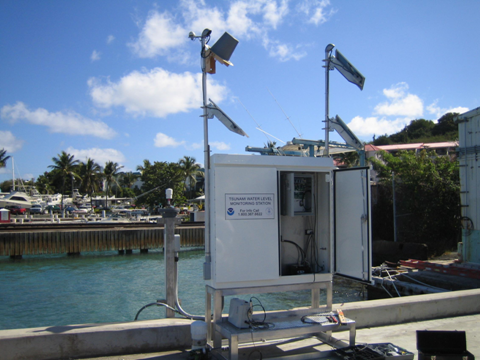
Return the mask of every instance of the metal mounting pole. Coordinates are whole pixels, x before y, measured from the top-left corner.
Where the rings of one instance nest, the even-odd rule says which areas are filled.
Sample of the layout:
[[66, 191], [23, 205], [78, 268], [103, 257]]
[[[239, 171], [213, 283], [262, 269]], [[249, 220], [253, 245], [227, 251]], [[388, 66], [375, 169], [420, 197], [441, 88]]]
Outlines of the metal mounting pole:
[[394, 242], [397, 242], [397, 224], [396, 205], [395, 184], [395, 172], [392, 172], [392, 186], [393, 200], [393, 204], [394, 230]]
[[330, 60], [330, 54], [335, 45], [329, 43], [325, 49], [325, 107], [325, 149], [324, 156], [329, 157], [329, 134], [330, 130], [329, 121], [329, 82]]
[[202, 81], [203, 103], [204, 138], [204, 190], [205, 200], [204, 204], [205, 220], [205, 233], [204, 237], [205, 247], [205, 259], [203, 271], [204, 275], [204, 280], [208, 280], [211, 279], [211, 263], [210, 240], [210, 201], [209, 196], [210, 190], [209, 188], [210, 184], [209, 180], [210, 158], [210, 151], [208, 139], [208, 121], [207, 98], [207, 81], [206, 64], [205, 49], [206, 43], [205, 36], [202, 35], [201, 40], [201, 44], [202, 48], [201, 51]]
[[[166, 300], [166, 304], [172, 308], [175, 308], [176, 304], [176, 291], [177, 287], [176, 283], [177, 275], [177, 264], [175, 260], [175, 232], [176, 224], [180, 224], [181, 219], [176, 217], [178, 212], [179, 211], [171, 207], [169, 207], [160, 210], [162, 217], [159, 222], [164, 224], [164, 251], [165, 273]], [[175, 312], [167, 307], [166, 309], [166, 317], [171, 318], [175, 317]]]

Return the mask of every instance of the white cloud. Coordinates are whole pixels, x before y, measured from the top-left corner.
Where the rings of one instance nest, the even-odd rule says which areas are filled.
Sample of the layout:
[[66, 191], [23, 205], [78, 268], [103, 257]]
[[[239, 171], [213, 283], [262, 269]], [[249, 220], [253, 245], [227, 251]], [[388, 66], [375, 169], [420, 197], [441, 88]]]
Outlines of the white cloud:
[[100, 58], [101, 53], [95, 50], [94, 50], [91, 55], [91, 57], [90, 57], [92, 62], [100, 60], [101, 56]]
[[374, 134], [380, 135], [389, 134], [395, 133], [401, 130], [408, 124], [411, 122], [411, 118], [400, 118], [392, 120], [385, 118], [370, 117], [364, 118], [359, 116], [355, 116], [348, 125], [348, 126], [353, 133], [360, 137], [370, 136]]
[[331, 4], [329, 0], [306, 0], [296, 6], [298, 11], [305, 14], [308, 18], [308, 22], [317, 25], [322, 24], [329, 20], [329, 18], [336, 12], [332, 9], [327, 11], [327, 7]]
[[1, 110], [0, 117], [13, 123], [22, 120], [35, 125], [46, 126], [53, 133], [62, 133], [72, 135], [89, 135], [107, 139], [113, 138], [117, 133], [104, 122], [92, 120], [84, 117], [77, 113], [72, 111], [62, 112], [57, 112], [53, 113], [41, 108], [30, 111], [23, 102], [18, 102], [14, 105], [5, 105]]
[[[423, 102], [418, 96], [408, 92], [409, 87], [407, 83], [401, 82], [388, 89], [384, 89], [383, 93], [388, 100], [379, 104], [374, 108], [374, 114], [379, 116], [364, 117], [360, 116], [356, 116], [348, 123], [348, 127], [358, 136], [362, 137], [387, 134], [388, 135], [399, 132], [413, 120], [417, 119], [423, 116]], [[447, 112], [455, 112], [462, 113], [469, 110], [465, 107], [445, 108], [438, 107], [438, 100], [426, 107], [429, 112], [439, 118]]]
[[288, 1], [283, 0], [279, 5], [276, 1], [267, 1], [264, 6], [264, 13], [263, 17], [266, 23], [274, 29], [276, 29], [279, 24], [288, 13]]
[[65, 151], [73, 156], [74, 154], [75, 159], [85, 162], [89, 158], [93, 159], [96, 162], [101, 166], [104, 166], [106, 162], [110, 161], [115, 162], [120, 164], [125, 161], [125, 157], [122, 152], [114, 149], [109, 148], [105, 149], [98, 148], [82, 149], [77, 149], [70, 147]]
[[0, 131], [0, 149], [3, 149], [7, 151], [7, 157], [9, 152], [10, 153], [11, 153], [21, 149], [23, 145], [24, 141], [16, 138], [10, 131]]
[[[104, 83], [95, 78], [89, 79], [90, 94], [95, 104], [100, 107], [107, 108], [118, 106], [124, 107], [126, 111], [135, 115], [152, 115], [158, 117], [165, 117], [170, 114], [189, 111], [197, 108], [202, 101], [202, 90], [201, 74], [194, 74], [187, 72], [180, 74], [171, 73], [161, 68], [156, 68], [148, 71], [139, 72], [135, 71], [125, 76], [115, 83], [108, 80]], [[219, 102], [223, 100], [227, 92], [226, 87], [218, 83], [209, 76], [208, 83], [209, 96]]]
[[[221, 10], [216, 7], [210, 8], [205, 5], [205, 1], [184, 0], [181, 1], [182, 13], [183, 19], [184, 17], [185, 28], [188, 28], [187, 35], [189, 31], [199, 32], [197, 35], [206, 28], [212, 29], [212, 40], [217, 38], [225, 31], [229, 29], [225, 19], [227, 15]], [[235, 36], [241, 36], [243, 33], [236, 33]], [[245, 10], [248, 11], [248, 4]], [[245, 16], [244, 20], [248, 20]]]
[[288, 61], [292, 59], [299, 60], [308, 54], [299, 47], [294, 48], [291, 45], [270, 40], [268, 38], [264, 38], [264, 42], [263, 43], [264, 47], [268, 50], [270, 56], [273, 57], [278, 58], [278, 60], [283, 62]]
[[72, 135], [91, 135], [106, 139], [111, 139], [116, 135], [115, 131], [102, 121], [97, 121], [85, 118], [79, 114], [73, 111], [52, 113], [46, 110], [41, 108], [31, 111], [20, 101], [13, 105], [6, 105], [1, 109], [0, 116], [3, 119], [14, 123], [20, 120], [24, 120], [34, 125], [46, 126], [53, 133], [60, 133]]
[[[203, 141], [196, 143], [188, 143], [184, 140], [180, 141], [173, 138], [165, 134], [161, 133], [157, 133], [153, 143], [157, 147], [175, 147], [182, 146], [188, 150], [196, 150], [203, 149], [204, 145], [203, 146]], [[231, 145], [224, 142], [218, 141], [210, 141], [209, 143], [211, 150], [216, 149], [220, 151], [231, 150]]]
[[221, 151], [225, 151], [231, 149], [230, 144], [227, 144], [223, 142], [217, 141], [212, 141], [214, 142], [209, 142], [210, 147]]
[[375, 107], [374, 112], [375, 114], [387, 116], [404, 116], [414, 118], [423, 116], [423, 101], [416, 95], [411, 94], [407, 92], [408, 88], [408, 84], [402, 82], [389, 89], [384, 89], [383, 92], [388, 99], [387, 101], [379, 104]]
[[175, 48], [182, 44], [187, 42], [188, 38], [188, 31], [180, 25], [176, 24], [174, 18], [168, 12], [160, 13], [156, 11], [151, 11], [149, 16], [136, 42], [128, 44], [132, 49], [135, 54], [142, 58], [150, 58], [159, 55], [167, 55], [171, 49]]
[[108, 43], [106, 44], [111, 44], [115, 39], [116, 38], [112, 35], [109, 35], [107, 38], [106, 42]]
[[[226, 30], [242, 41], [252, 39], [256, 39], [262, 41], [270, 56], [279, 58], [280, 61], [297, 60], [305, 56], [305, 52], [297, 52], [288, 51], [295, 46], [274, 41], [264, 41], [271, 37], [269, 33], [277, 30], [291, 13], [288, 0], [239, 0], [225, 3], [230, 7], [224, 10], [217, 7], [207, 6], [204, 0], [182, 0], [180, 3], [181, 17], [174, 17], [171, 13], [152, 10], [149, 14], [136, 40], [128, 44], [137, 56], [152, 58], [158, 56], [166, 56], [170, 60], [185, 62], [190, 61], [188, 54], [192, 51], [187, 36], [190, 31], [195, 31], [198, 36], [203, 29], [208, 28], [212, 30], [211, 46]], [[320, 24], [325, 23], [334, 11], [327, 11], [331, 3], [327, 0], [308, 0], [303, 2], [291, 16], [295, 17], [294, 22]]]
[[154, 140], [154, 146], [157, 147], [177, 147], [185, 144], [185, 141], [178, 141], [171, 137], [165, 134], [161, 133], [157, 133]]
[[436, 116], [437, 120], [445, 114], [448, 113], [457, 113], [461, 114], [468, 111], [469, 109], [465, 107], [444, 108], [440, 108], [437, 104], [438, 104], [438, 99], [431, 104], [427, 106], [427, 110], [432, 114]]
[[248, 38], [253, 35], [259, 32], [258, 26], [254, 22], [249, 16], [249, 12], [251, 11], [251, 7], [246, 3], [242, 1], [238, 1], [233, 3], [232, 3], [228, 13], [225, 26], [228, 24], [228, 29], [237, 37], [243, 37]]
[[374, 115], [381, 115], [368, 117], [356, 116], [347, 125], [357, 136], [362, 137], [372, 136], [374, 134], [378, 135], [391, 134], [395, 133], [401, 130], [414, 119], [423, 116], [423, 102], [418, 96], [408, 92], [409, 87], [407, 83], [401, 82], [388, 89], [384, 89], [383, 93], [387, 100], [374, 107]]
[[203, 149], [204, 145], [203, 146], [203, 141], [198, 143], [193, 143], [187, 146], [185, 147], [190, 150], [194, 150]]

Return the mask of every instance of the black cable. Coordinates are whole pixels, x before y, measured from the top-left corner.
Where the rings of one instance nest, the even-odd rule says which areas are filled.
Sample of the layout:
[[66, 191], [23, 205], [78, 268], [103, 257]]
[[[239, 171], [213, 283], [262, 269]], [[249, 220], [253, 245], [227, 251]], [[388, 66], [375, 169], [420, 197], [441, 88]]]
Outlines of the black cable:
[[154, 302], [146, 305], [141, 308], [137, 313], [134, 320], [135, 321], [137, 320], [139, 315], [145, 308], [156, 305], [159, 306], [163, 306], [173, 311], [182, 315], [184, 315], [180, 313], [180, 312], [168, 305], [163, 303], [158, 302]]
[[[266, 320], [266, 311], [259, 299], [255, 297], [251, 297], [250, 300], [251, 305], [252, 303], [252, 310], [247, 312], [247, 316], [248, 320], [247, 323], [253, 331], [254, 330], [262, 330], [271, 328], [275, 328], [275, 324], [264, 321]], [[253, 318], [253, 308], [258, 307], [258, 306], [262, 308], [264, 316], [263, 315], [263, 320], [259, 321], [254, 321]], [[253, 305], [252, 299], [254, 299], [259, 303], [255, 305]]]
[[[314, 235], [315, 235], [317, 231], [318, 211], [315, 211], [314, 220], [313, 229], [313, 234], [309, 235], [309, 237], [307, 240], [306, 247], [308, 250], [308, 245], [310, 245], [311, 249], [312, 263], [315, 264], [316, 268], [314, 270], [314, 274], [317, 272], [322, 271], [324, 270], [324, 266], [319, 263], [319, 250], [317, 245], [314, 240]], [[316, 207], [316, 199], [317, 198], [313, 197], [313, 205], [315, 210], [317, 210]]]
[[285, 242], [293, 244], [295, 247], [296, 245], [297, 250], [301, 256], [301, 262], [299, 262], [298, 260], [296, 261], [302, 264], [305, 264], [306, 262], [306, 255], [304, 249], [301, 248], [298, 244], [293, 241], [284, 239], [281, 240], [284, 242]]
[[[205, 47], [207, 46], [204, 46], [201, 50], [201, 57], [203, 58], [207, 58], [210, 54], [207, 56], [205, 55], [206, 51]], [[210, 40], [210, 36], [209, 36], [205, 38], [205, 45], [207, 45]]]

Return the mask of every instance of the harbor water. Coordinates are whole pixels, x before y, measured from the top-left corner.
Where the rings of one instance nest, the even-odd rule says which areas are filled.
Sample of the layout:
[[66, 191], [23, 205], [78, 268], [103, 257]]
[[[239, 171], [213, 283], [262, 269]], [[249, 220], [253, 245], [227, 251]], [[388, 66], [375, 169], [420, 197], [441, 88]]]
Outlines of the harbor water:
[[[24, 256], [23, 259], [13, 260], [7, 257], [0, 258], [0, 330], [94, 323], [105, 323], [133, 321], [137, 313], [142, 307], [159, 299], [165, 299], [165, 278], [164, 255], [162, 251], [153, 251], [123, 255], [112, 251], [85, 253], [77, 256], [57, 255], [46, 255]], [[178, 264], [179, 278], [179, 297], [184, 310], [193, 315], [204, 315], [205, 307], [205, 289], [202, 272], [204, 259], [204, 250], [180, 251]], [[310, 291], [276, 293], [239, 296], [247, 300], [253, 295], [258, 299], [266, 311], [288, 309], [293, 307], [308, 306], [310, 302]], [[363, 286], [347, 281], [334, 281], [333, 303], [339, 303], [363, 300]], [[152, 306], [142, 310], [137, 320], [165, 318], [165, 308], [160, 306]], [[325, 294], [322, 290], [321, 301], [325, 304]], [[230, 299], [226, 298], [226, 313]]]

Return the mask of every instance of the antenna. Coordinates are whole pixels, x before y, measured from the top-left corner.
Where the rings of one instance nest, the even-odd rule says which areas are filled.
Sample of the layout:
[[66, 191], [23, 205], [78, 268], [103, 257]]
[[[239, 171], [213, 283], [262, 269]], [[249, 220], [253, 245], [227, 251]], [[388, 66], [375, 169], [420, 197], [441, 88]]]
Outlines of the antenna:
[[[272, 135], [268, 133], [262, 129], [258, 127], [256, 129], [269, 136], [270, 136], [275, 139], [283, 143], [284, 144], [285, 144], [287, 143], [283, 141]], [[267, 138], [268, 140], [268, 137]]]
[[291, 121], [289, 117], [284, 110], [280, 105], [277, 100], [269, 89], [267, 87], [267, 89], [279, 107], [282, 111], [289, 122], [296, 132], [299, 138], [300, 137], [302, 136], [303, 135], [299, 133]]
[[[259, 129], [261, 127], [260, 125], [251, 114], [245, 106], [240, 100], [241, 99], [237, 98], [235, 99], [240, 103], [247, 113], [252, 119], [255, 123], [257, 125], [257, 129]], [[265, 135], [268, 141], [270, 140], [267, 135]], [[264, 133], [266, 134], [265, 131]], [[261, 129], [260, 131], [262, 131]]]
[[12, 162], [12, 175], [13, 191], [17, 190], [15, 188], [15, 172], [14, 168], [15, 168], [14, 162], [14, 158], [12, 157], [11, 156]]
[[257, 125], [256, 129], [260, 131], [264, 134], [267, 139], [267, 141], [271, 141], [270, 140], [269, 136], [285, 144], [286, 142], [283, 141], [274, 136], [267, 132], [262, 129], [261, 130], [261, 126], [250, 113], [243, 103], [241, 102], [239, 98], [236, 98], [244, 108], [245, 110], [256, 124]]

